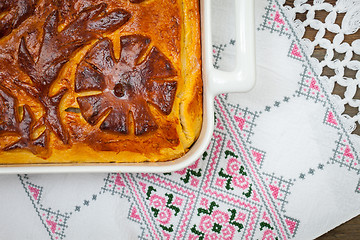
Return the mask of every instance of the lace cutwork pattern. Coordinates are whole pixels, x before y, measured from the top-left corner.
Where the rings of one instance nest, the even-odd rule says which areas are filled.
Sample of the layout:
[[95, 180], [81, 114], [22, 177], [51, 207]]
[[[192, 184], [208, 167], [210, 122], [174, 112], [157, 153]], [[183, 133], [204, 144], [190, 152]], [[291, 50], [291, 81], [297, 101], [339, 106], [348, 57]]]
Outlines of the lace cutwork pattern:
[[359, 138], [360, 134], [360, 30], [360, 0], [279, 0], [284, 7], [285, 11], [289, 18], [293, 20], [295, 30], [303, 45], [320, 79], [332, 93], [333, 98], [336, 108], [342, 116], [343, 120], [348, 132], [355, 138]]

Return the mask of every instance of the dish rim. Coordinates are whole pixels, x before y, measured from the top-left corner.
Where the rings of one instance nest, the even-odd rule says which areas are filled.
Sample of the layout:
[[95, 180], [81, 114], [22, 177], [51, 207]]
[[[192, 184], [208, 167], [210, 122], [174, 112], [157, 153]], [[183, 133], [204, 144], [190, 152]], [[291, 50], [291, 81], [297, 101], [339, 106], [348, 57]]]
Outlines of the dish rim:
[[202, 69], [203, 91], [203, 113], [202, 128], [199, 137], [187, 153], [183, 156], [174, 160], [161, 162], [121, 163], [70, 163], [66, 164], [62, 163], [58, 164], [18, 164], [0, 165], [0, 174], [50, 173], [89, 173], [112, 172], [141, 173], [155, 173], [176, 171], [184, 168], [192, 164], [203, 154], [211, 140], [214, 128], [214, 99], [217, 94], [235, 92], [244, 92], [248, 91], [254, 86], [255, 80], [255, 48], [254, 4], [254, 0], [237, 0], [235, 9], [236, 13], [236, 38], [239, 40], [237, 44], [236, 57], [237, 67], [231, 72], [224, 72], [213, 68], [212, 63], [211, 1], [212, 0], [200, 0], [201, 39], [202, 49]]

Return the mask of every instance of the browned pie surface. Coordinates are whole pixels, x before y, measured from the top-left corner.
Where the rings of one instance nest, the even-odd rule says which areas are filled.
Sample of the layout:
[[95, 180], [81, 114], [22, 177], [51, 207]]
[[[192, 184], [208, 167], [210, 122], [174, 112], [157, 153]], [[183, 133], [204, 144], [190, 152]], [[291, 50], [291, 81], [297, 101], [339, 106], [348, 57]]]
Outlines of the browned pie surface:
[[129, 162], [169, 160], [183, 155], [198, 136], [202, 120], [202, 96], [199, 13], [198, 1], [166, 0], [121, 0], [105, 1], [87, 0], [71, 1], [49, 0], [8, 0], [0, 2], [0, 164], [21, 163], [100, 162]]

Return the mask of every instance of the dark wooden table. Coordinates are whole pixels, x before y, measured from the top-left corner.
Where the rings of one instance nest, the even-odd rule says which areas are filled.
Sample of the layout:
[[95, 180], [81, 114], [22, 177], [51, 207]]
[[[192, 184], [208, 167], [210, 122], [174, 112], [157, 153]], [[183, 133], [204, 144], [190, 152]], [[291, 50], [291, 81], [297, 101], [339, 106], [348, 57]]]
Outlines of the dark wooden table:
[[360, 216], [358, 216], [347, 222], [332, 230], [318, 238], [316, 239], [319, 240], [359, 240], [360, 238]]
[[[316, 240], [360, 240], [360, 215], [325, 234]], [[315, 48], [314, 54], [312, 56], [316, 58], [320, 61], [323, 60], [326, 53], [326, 49], [322, 49], [318, 44]], [[317, 33], [317, 31], [309, 26], [306, 29], [304, 37], [312, 41], [314, 40]], [[360, 30], [355, 33], [350, 35], [345, 35], [344, 41], [351, 44], [355, 40], [360, 38]], [[335, 83], [335, 87], [332, 93], [341, 97], [344, 98], [344, 93], [347, 89]], [[350, 116], [355, 116], [358, 112], [357, 108], [354, 108], [349, 105], [345, 105], [345, 110], [343, 114], [346, 114]], [[323, 22], [328, 14], [326, 11], [316, 11], [315, 18]], [[335, 71], [327, 67], [325, 67], [321, 75], [324, 75], [330, 77], [335, 75]], [[344, 75], [351, 78], [355, 78], [356, 71], [353, 71], [349, 69], [345, 69]], [[338, 16], [336, 20], [337, 24], [341, 25], [345, 13], [338, 13]], [[296, 18], [302, 21], [306, 19], [306, 13], [297, 13]], [[325, 35], [326, 39], [332, 40], [336, 34], [327, 31]], [[357, 128], [351, 133], [354, 134], [360, 135], [360, 124], [357, 123]], [[344, 58], [344, 54], [335, 53], [334, 58], [341, 60]], [[293, 7], [294, 0], [287, 0], [285, 4], [291, 7]], [[335, 5], [337, 1], [335, 0], [325, 0], [325, 2]], [[356, 99], [360, 99], [360, 90], [359, 88], [355, 97]], [[354, 55], [354, 59], [360, 61], [360, 55]], [[310, 0], [306, 3], [313, 4], [313, 0]]]

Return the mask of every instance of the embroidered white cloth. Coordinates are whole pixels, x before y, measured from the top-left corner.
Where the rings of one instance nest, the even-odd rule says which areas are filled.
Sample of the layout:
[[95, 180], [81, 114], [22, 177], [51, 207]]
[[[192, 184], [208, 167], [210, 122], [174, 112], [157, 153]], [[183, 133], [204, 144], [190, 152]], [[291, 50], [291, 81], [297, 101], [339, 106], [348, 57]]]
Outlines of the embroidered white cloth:
[[[360, 170], [358, 138], [352, 134], [340, 115], [339, 100], [331, 96], [331, 84], [319, 77], [319, 63], [310, 58], [310, 44], [301, 39], [300, 23], [293, 24], [295, 9], [311, 9], [306, 0], [296, 1], [296, 8], [283, 7], [284, 0], [256, 0], [257, 52], [257, 84], [250, 93], [222, 95], [215, 98], [216, 114], [216, 125], [212, 140], [206, 151], [196, 163], [181, 171], [159, 174], [67, 174], [51, 175], [0, 175], [0, 228], [1, 238], [8, 239], [237, 239], [313, 239], [360, 213]], [[214, 67], [227, 70], [234, 66], [234, 57], [233, 0], [213, 1], [214, 57]], [[358, 1], [347, 1], [358, 8]], [[353, 66], [359, 66], [359, 62], [354, 60]], [[334, 7], [335, 11], [348, 11]]]

